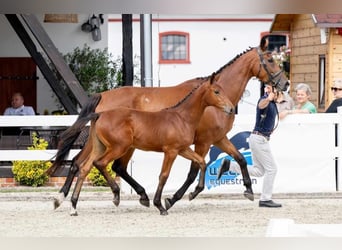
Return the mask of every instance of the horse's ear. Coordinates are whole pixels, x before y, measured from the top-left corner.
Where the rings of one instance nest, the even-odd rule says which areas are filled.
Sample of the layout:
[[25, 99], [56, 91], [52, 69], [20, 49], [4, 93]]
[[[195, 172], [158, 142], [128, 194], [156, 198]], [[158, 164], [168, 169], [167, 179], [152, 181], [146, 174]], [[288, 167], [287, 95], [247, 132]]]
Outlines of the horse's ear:
[[215, 75], [216, 76], [215, 72], [213, 72], [210, 78], [210, 84], [214, 84], [213, 83], [215, 79]]
[[264, 52], [267, 50], [269, 42], [268, 36], [265, 36], [261, 38], [259, 48], [260, 46], [260, 49]]

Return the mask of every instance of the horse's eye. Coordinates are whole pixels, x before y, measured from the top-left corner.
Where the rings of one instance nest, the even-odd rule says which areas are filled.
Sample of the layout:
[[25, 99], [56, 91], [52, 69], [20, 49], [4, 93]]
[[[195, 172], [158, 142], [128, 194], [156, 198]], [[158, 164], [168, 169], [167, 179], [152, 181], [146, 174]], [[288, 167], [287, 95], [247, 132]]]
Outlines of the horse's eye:
[[270, 63], [273, 63], [275, 61], [273, 60], [275, 59], [272, 58], [268, 59], [269, 64]]
[[220, 94], [219, 90], [215, 90], [214, 92], [217, 96], [218, 95]]

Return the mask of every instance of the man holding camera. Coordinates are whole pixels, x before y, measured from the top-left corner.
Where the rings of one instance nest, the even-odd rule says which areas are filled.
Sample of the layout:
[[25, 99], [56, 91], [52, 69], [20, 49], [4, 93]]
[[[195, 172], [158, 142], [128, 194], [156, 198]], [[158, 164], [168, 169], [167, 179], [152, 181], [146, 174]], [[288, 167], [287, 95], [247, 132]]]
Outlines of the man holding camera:
[[[256, 112], [256, 120], [254, 128], [249, 138], [249, 143], [252, 155], [253, 167], [248, 167], [248, 171], [251, 176], [260, 177], [264, 176], [262, 191], [259, 202], [259, 207], [277, 208], [282, 206], [281, 204], [277, 203], [272, 200], [273, 185], [277, 171], [277, 166], [271, 151], [269, 143], [270, 137], [274, 129], [276, 119], [278, 115], [277, 107], [275, 102], [277, 98], [277, 92], [271, 85], [265, 84], [265, 93], [258, 101]], [[224, 159], [218, 172], [218, 180], [224, 172], [229, 171], [241, 174], [240, 166], [235, 162], [231, 162], [226, 159]]]

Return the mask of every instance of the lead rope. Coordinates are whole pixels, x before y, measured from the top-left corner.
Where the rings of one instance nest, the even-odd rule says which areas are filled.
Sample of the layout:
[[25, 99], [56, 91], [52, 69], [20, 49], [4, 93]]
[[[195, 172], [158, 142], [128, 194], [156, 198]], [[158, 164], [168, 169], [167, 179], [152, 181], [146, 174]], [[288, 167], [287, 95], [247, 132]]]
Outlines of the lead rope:
[[[280, 118], [279, 119], [279, 114], [276, 103], [273, 101], [272, 101], [275, 105], [277, 117], [277, 119], [276, 123], [274, 127], [271, 131], [271, 135], [274, 132], [277, 127], [278, 127]], [[260, 124], [262, 128], [263, 124], [263, 123], [267, 115], [267, 111], [269, 107], [268, 105], [264, 110], [262, 114], [261, 113], [261, 117]]]
[[272, 130], [272, 134], [277, 127], [278, 127], [280, 118], [279, 115], [279, 114], [276, 103], [275, 102], [275, 106], [277, 115], [277, 121], [273, 129]]

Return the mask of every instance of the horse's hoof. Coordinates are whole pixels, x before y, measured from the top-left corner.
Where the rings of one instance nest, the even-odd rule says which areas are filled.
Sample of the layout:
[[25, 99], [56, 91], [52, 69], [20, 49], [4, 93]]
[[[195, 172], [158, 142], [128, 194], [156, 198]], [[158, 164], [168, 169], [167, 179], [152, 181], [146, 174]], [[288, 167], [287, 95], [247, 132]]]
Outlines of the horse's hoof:
[[62, 193], [61, 192], [58, 198], [54, 198], [53, 205], [54, 205], [54, 209], [57, 209], [63, 202], [65, 198], [64, 194]]
[[54, 210], [58, 208], [61, 204], [57, 198], [54, 198], [53, 204], [54, 206]]
[[244, 191], [244, 196], [251, 201], [254, 201], [254, 194], [252, 192], [248, 191]]
[[165, 210], [161, 211], [160, 210], [160, 215], [164, 215], [162, 216], [168, 215], [168, 212]]
[[113, 202], [115, 206], [119, 206], [120, 202], [120, 200], [116, 199], [114, 199]]
[[166, 210], [167, 210], [172, 207], [173, 204], [172, 203], [170, 198], [165, 198], [164, 203], [165, 201], [165, 206]]
[[149, 199], [142, 199], [142, 197], [139, 201], [141, 205], [148, 207], [150, 206], [150, 202]]
[[78, 216], [78, 215], [77, 211], [72, 211], [71, 213], [70, 211], [70, 216]]
[[194, 193], [192, 192], [190, 193], [189, 194], [189, 199], [190, 201], [194, 199], [195, 197]]

